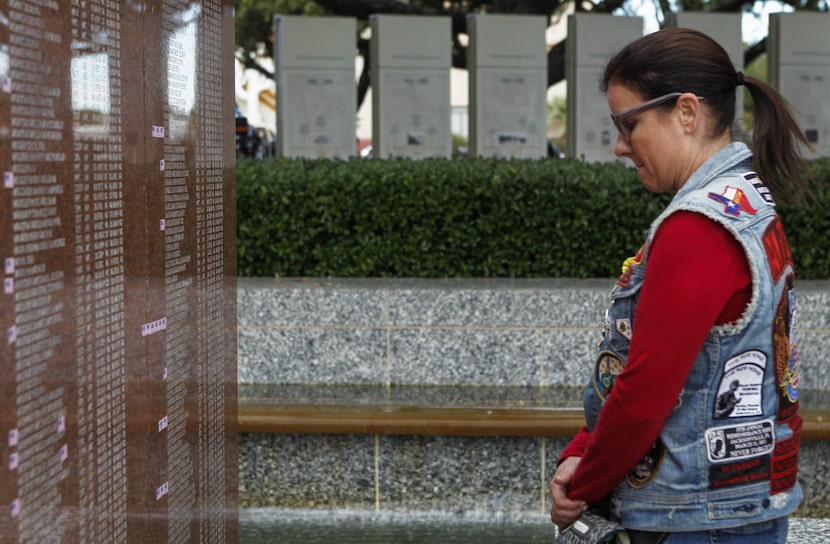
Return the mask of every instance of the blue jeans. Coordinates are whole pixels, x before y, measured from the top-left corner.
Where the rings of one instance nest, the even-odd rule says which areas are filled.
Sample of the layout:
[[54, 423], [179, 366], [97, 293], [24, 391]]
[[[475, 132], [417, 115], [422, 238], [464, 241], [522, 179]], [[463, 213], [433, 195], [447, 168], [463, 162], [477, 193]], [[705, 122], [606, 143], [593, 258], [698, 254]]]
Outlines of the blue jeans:
[[[666, 539], [661, 541], [665, 544], [786, 544], [788, 529], [788, 517], [782, 517], [774, 520], [733, 528], [707, 531], [670, 533]], [[640, 531], [628, 530], [632, 544], [650, 544], [657, 541], [658, 534]]]

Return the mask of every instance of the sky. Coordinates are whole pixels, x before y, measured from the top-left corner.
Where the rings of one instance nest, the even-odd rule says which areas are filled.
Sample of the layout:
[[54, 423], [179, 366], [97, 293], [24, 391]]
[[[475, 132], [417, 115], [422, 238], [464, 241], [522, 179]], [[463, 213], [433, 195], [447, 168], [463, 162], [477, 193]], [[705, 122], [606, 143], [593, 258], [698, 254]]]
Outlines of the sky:
[[[793, 11], [791, 7], [775, 0], [762, 1], [757, 0], [753, 8], [754, 13], [744, 13], [742, 25], [743, 42], [753, 44], [767, 35], [768, 19], [769, 13], [788, 12]], [[648, 33], [657, 30], [657, 23], [655, 15], [655, 2], [651, 0], [631, 0], [631, 7], [637, 14], [643, 16], [645, 20], [645, 32]]]
[[768, 28], [768, 15], [771, 13], [788, 12], [792, 12], [793, 8], [780, 2], [772, 1], [764, 2], [756, 1], [753, 11], [762, 15], [760, 17], [746, 12], [743, 16], [743, 22], [742, 27], [744, 43], [755, 43], [766, 36]]

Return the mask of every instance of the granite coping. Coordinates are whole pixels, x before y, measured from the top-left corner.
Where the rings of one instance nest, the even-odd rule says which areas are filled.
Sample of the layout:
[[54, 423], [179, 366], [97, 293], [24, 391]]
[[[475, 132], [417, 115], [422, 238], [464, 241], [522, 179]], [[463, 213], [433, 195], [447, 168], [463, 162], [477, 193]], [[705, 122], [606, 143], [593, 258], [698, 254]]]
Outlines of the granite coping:
[[[547, 388], [529, 387], [467, 386], [395, 386], [389, 387], [372, 385], [355, 386], [286, 385], [278, 384], [238, 384], [238, 399], [240, 405], [336, 405], [410, 407], [424, 406], [435, 407], [479, 408], [483, 407], [532, 409], [537, 408], [560, 409], [581, 409], [584, 388], [580, 386], [551, 387]], [[830, 412], [830, 391], [823, 389], [801, 389], [800, 394], [801, 409]]]
[[614, 280], [599, 278], [578, 279], [574, 278], [397, 278], [379, 277], [345, 278], [330, 277], [326, 278], [304, 277], [238, 277], [237, 284], [240, 289], [250, 288], [309, 289], [435, 289], [439, 290], [478, 289], [510, 290], [519, 289], [529, 290], [540, 289], [571, 289], [578, 288], [610, 290]]
[[[244, 508], [239, 511], [240, 534], [256, 542], [263, 542], [280, 534], [282, 544], [323, 544], [347, 541], [344, 535], [366, 533], [367, 527], [381, 542], [384, 535], [396, 535], [402, 528], [434, 536], [432, 541], [438, 544], [451, 541], [442, 539], [450, 538], [457, 544], [465, 538], [472, 542], [488, 542], [500, 528], [507, 531], [499, 534], [503, 539], [514, 533], [517, 542], [540, 541], [552, 541], [555, 532], [546, 513], [510, 515], [488, 512], [461, 513], [440, 511], [432, 512], [397, 512], [332, 509]], [[822, 518], [806, 518], [790, 517], [787, 544], [814, 544], [826, 542], [830, 533], [830, 520]]]

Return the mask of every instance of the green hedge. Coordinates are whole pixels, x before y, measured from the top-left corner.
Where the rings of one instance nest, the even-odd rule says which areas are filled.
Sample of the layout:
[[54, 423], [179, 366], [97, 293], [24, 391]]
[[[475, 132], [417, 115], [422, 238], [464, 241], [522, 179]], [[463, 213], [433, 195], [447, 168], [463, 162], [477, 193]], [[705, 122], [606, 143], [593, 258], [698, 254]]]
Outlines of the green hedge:
[[[616, 277], [622, 261], [638, 249], [646, 228], [668, 201], [667, 195], [654, 195], [643, 189], [634, 170], [620, 164], [593, 164], [574, 160], [440, 159], [340, 160], [268, 159], [237, 162], [238, 256], [239, 276], [370, 277]], [[801, 278], [830, 278], [830, 234], [828, 230], [830, 160], [810, 163], [821, 190], [816, 192], [816, 202], [807, 208], [780, 207]]]

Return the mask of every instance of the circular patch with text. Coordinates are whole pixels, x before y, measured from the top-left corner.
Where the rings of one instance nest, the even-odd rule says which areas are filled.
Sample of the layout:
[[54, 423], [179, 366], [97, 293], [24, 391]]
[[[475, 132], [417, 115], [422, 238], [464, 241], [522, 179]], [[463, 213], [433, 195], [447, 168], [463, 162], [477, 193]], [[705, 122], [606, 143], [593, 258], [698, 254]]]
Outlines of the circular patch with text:
[[599, 353], [595, 363], [593, 381], [596, 392], [603, 401], [607, 400], [608, 395], [613, 387], [616, 376], [620, 374], [624, 368], [625, 364], [622, 358], [617, 354], [608, 350], [604, 350]]
[[632, 469], [627, 476], [627, 480], [630, 486], [638, 489], [646, 486], [654, 479], [659, 471], [661, 465], [665, 454], [665, 448], [661, 440], [659, 439], [649, 451]]

